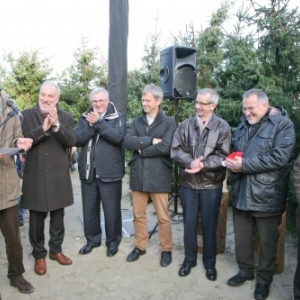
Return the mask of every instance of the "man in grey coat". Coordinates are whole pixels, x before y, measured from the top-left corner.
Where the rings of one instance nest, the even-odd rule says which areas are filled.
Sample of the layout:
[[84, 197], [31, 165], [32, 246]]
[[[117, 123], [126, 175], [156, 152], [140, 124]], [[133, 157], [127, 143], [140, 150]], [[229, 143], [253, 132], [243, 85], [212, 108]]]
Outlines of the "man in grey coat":
[[69, 170], [69, 153], [68, 149], [75, 145], [76, 141], [76, 137], [73, 128], [74, 122], [71, 114], [58, 109], [57, 105], [59, 100], [60, 92], [60, 87], [54, 82], [50, 81], [46, 81], [41, 85], [37, 107], [23, 111], [24, 120], [22, 124], [23, 133], [25, 137], [33, 139], [33, 144], [31, 149], [27, 153], [23, 179], [22, 192], [23, 190], [22, 207], [29, 209], [29, 237], [31, 245], [33, 249], [32, 254], [35, 259], [35, 272], [39, 275], [44, 275], [47, 271], [45, 258], [47, 254], [45, 246], [44, 225], [44, 221], [50, 211], [50, 225], [49, 258], [63, 265], [68, 265], [73, 262], [62, 253], [62, 245], [64, 237], [64, 208], [73, 204], [73, 196], [72, 185]]
[[19, 178], [16, 172], [13, 155], [4, 154], [3, 148], [21, 148], [25, 151], [29, 150], [32, 145], [32, 140], [27, 138], [23, 138], [20, 125], [20, 119], [7, 104], [5, 94], [0, 90], [0, 228], [5, 242], [8, 265], [8, 271], [7, 276], [10, 280], [11, 286], [17, 287], [19, 292], [27, 294], [32, 293], [34, 290], [33, 286], [22, 276], [25, 271], [23, 263], [23, 254], [19, 228], [18, 223], [18, 199], [21, 194]]
[[132, 191], [135, 237], [135, 246], [133, 250], [127, 257], [127, 262], [132, 262], [137, 260], [139, 256], [145, 254], [148, 241], [148, 236], [146, 212], [149, 197], [151, 197], [156, 211], [158, 222], [158, 231], [161, 255], [160, 265], [164, 267], [168, 266], [172, 260], [171, 254], [172, 248], [172, 236], [170, 218], [168, 211], [168, 195], [172, 190], [172, 161], [170, 157], [170, 149], [173, 136], [176, 129], [176, 123], [174, 119], [165, 115], [161, 109], [161, 105], [163, 98], [163, 92], [161, 88], [152, 84], [147, 84], [142, 92], [142, 104], [143, 108], [142, 115], [134, 120], [124, 139], [124, 144], [127, 149], [133, 150], [133, 156], [129, 163], [130, 169], [130, 187]]

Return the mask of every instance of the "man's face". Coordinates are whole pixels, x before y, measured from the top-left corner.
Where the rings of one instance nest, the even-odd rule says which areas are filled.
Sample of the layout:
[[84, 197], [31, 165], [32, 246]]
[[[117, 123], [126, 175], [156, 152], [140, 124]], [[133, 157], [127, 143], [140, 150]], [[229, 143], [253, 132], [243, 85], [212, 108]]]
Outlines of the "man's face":
[[104, 113], [106, 111], [109, 104], [109, 99], [106, 98], [105, 93], [101, 92], [98, 93], [93, 95], [92, 94], [91, 100], [91, 104], [93, 109], [100, 115]]
[[198, 94], [195, 103], [195, 108], [197, 113], [200, 118], [206, 118], [212, 113], [216, 106], [216, 104], [210, 101], [210, 94], [206, 94], [204, 95]]
[[162, 100], [163, 99], [155, 99], [155, 97], [151, 94], [153, 93], [146, 93], [146, 94], [142, 96], [142, 106], [144, 111], [149, 117], [153, 117], [154, 116], [158, 113], [160, 104], [161, 104]]
[[257, 98], [257, 95], [252, 95], [243, 100], [243, 112], [245, 116], [249, 123], [250, 124], [255, 124], [259, 122], [263, 117], [266, 113], [268, 109], [268, 103], [264, 102], [265, 103], [260, 103]]
[[45, 113], [49, 112], [51, 108], [54, 108], [58, 102], [59, 100], [59, 96], [57, 96], [57, 92], [56, 87], [50, 84], [47, 84], [43, 86], [42, 87], [39, 94], [39, 106], [41, 111]]

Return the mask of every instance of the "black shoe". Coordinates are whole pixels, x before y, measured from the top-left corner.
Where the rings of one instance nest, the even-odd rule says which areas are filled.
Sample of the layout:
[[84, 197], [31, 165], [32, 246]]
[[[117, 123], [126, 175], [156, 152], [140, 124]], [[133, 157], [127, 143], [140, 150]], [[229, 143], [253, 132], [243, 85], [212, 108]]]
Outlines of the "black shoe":
[[191, 270], [191, 268], [195, 267], [197, 265], [196, 261], [195, 263], [189, 264], [187, 264], [183, 263], [179, 271], [179, 276], [183, 277], [189, 275]]
[[23, 221], [19, 221], [19, 229], [23, 228], [24, 226], [24, 225]]
[[270, 286], [266, 284], [258, 283], [257, 283], [254, 294], [254, 298], [257, 300], [262, 300], [267, 299], [267, 298], [269, 294], [269, 290]]
[[126, 260], [129, 262], [132, 262], [138, 260], [140, 255], [143, 255], [147, 252], [144, 250], [142, 250], [136, 247], [135, 247], [132, 252], [128, 255]]
[[215, 268], [211, 268], [213, 269], [207, 269], [206, 272], [206, 278], [211, 281], [215, 281], [217, 277], [217, 272]]
[[97, 246], [97, 245], [86, 244], [86, 245], [82, 247], [79, 251], [79, 255], [80, 254], [84, 255], [89, 253], [91, 252], [93, 248], [98, 247], [101, 245]]
[[11, 286], [16, 287], [17, 287], [20, 293], [29, 294], [33, 292], [34, 290], [33, 286], [26, 280], [23, 278], [18, 282], [10, 281]]
[[243, 284], [248, 280], [253, 280], [254, 278], [254, 276], [253, 275], [249, 277], [244, 276], [240, 273], [238, 273], [238, 274], [234, 276], [227, 281], [227, 283], [229, 286], [233, 286], [234, 287], [239, 286]]
[[107, 256], [110, 257], [115, 256], [113, 255], [117, 254], [118, 250], [118, 247], [108, 247], [107, 250]]
[[170, 251], [162, 251], [161, 256], [161, 258], [160, 263], [161, 267], [166, 267], [170, 265], [172, 261], [172, 252]]

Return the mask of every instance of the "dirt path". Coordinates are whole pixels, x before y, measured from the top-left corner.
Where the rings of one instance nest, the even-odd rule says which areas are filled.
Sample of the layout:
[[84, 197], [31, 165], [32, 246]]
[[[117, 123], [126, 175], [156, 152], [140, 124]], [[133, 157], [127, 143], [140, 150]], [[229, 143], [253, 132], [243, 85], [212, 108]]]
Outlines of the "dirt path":
[[[22, 295], [14, 288], [10, 286], [7, 277], [7, 263], [3, 238], [0, 233], [0, 289], [2, 300], [35, 299], [89, 299], [126, 299], [130, 300], [149, 299], [157, 300], [170, 299], [197, 299], [214, 300], [253, 299], [255, 282], [249, 282], [240, 287], [235, 288], [229, 287], [226, 283], [227, 279], [237, 273], [237, 267], [235, 261], [231, 211], [230, 208], [227, 223], [226, 253], [217, 256], [217, 265], [218, 277], [216, 282], [211, 282], [206, 279], [201, 260], [201, 254], [198, 258], [198, 266], [192, 269], [191, 274], [184, 278], [178, 276], [179, 267], [183, 260], [183, 223], [174, 222], [172, 226], [173, 234], [173, 262], [169, 267], [163, 268], [159, 266], [160, 255], [158, 248], [157, 232], [153, 235], [149, 242], [146, 255], [140, 257], [138, 261], [131, 263], [126, 262], [127, 255], [133, 248], [134, 236], [124, 237], [120, 245], [118, 254], [110, 259], [106, 255], [106, 248], [103, 242], [101, 247], [94, 249], [91, 254], [85, 256], [79, 255], [78, 251], [85, 243], [81, 218], [81, 203], [80, 184], [77, 171], [71, 174], [72, 178], [75, 198], [75, 204], [66, 209], [65, 221], [66, 233], [63, 249], [64, 253], [72, 258], [73, 262], [72, 266], [61, 266], [57, 262], [47, 259], [48, 272], [43, 277], [35, 274], [33, 269], [34, 261], [28, 239], [28, 213], [25, 213], [25, 227], [21, 230], [24, 258], [24, 263], [26, 271], [25, 278], [35, 286], [35, 292], [29, 295]], [[295, 241], [289, 236], [286, 243], [285, 269], [283, 273], [275, 276], [268, 300], [285, 300], [292, 299], [292, 285], [295, 268], [297, 251]], [[132, 215], [132, 209], [129, 196], [127, 179], [124, 180], [122, 205], [123, 213], [126, 217], [126, 229], [129, 233]], [[148, 216], [151, 230], [156, 222], [153, 205], [148, 206]], [[48, 218], [46, 224], [46, 235], [48, 230]]]

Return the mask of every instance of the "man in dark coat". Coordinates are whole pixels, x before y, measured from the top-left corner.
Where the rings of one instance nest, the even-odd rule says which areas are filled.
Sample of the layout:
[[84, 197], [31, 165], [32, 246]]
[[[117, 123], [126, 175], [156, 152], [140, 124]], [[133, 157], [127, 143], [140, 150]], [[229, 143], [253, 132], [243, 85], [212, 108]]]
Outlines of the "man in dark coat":
[[172, 190], [172, 161], [170, 157], [170, 149], [173, 136], [176, 129], [176, 123], [174, 119], [165, 115], [161, 109], [161, 105], [163, 98], [163, 92], [161, 88], [152, 84], [147, 84], [142, 93], [142, 101], [143, 111], [141, 116], [133, 120], [133, 124], [127, 133], [124, 140], [124, 144], [127, 149], [133, 150], [133, 156], [129, 163], [130, 169], [130, 187], [132, 191], [135, 237], [135, 247], [131, 253], [127, 256], [127, 261], [131, 262], [137, 260], [139, 256], [145, 254], [148, 241], [148, 235], [146, 213], [147, 203], [150, 196], [154, 204], [158, 221], [159, 248], [161, 252], [161, 259], [160, 263], [162, 267], [168, 266], [172, 260], [171, 254], [172, 248], [172, 236], [170, 218], [168, 211], [168, 195]]
[[254, 293], [254, 298], [260, 300], [267, 299], [274, 272], [275, 274], [277, 246], [279, 235], [278, 227], [281, 223], [282, 213], [286, 210], [287, 192], [292, 161], [292, 156], [295, 144], [295, 138], [294, 125], [283, 108], [269, 106], [269, 101], [265, 92], [259, 89], [252, 89], [244, 93], [242, 102], [244, 115], [241, 119], [242, 121], [235, 131], [232, 146], [233, 152], [243, 152], [242, 157], [227, 158], [225, 163], [232, 172], [233, 183], [231, 192], [232, 196], [233, 215], [235, 238], [235, 246], [236, 260], [240, 271], [227, 281], [228, 285], [235, 287], [239, 286], [248, 280], [254, 280], [255, 263], [252, 234], [256, 226], [260, 242], [259, 253], [259, 263], [256, 269], [256, 287]]
[[33, 249], [32, 254], [35, 259], [35, 272], [40, 275], [45, 274], [47, 270], [45, 258], [47, 254], [45, 247], [44, 221], [50, 211], [50, 225], [49, 258], [53, 260], [57, 260], [61, 265], [68, 265], [73, 262], [62, 253], [62, 245], [64, 237], [64, 208], [73, 204], [73, 196], [72, 185], [69, 170], [69, 162], [68, 149], [75, 145], [76, 141], [76, 137], [73, 128], [74, 122], [71, 114], [58, 109], [57, 104], [59, 100], [60, 92], [60, 87], [54, 82], [50, 81], [46, 81], [41, 85], [37, 107], [23, 111], [24, 120], [22, 124], [23, 136], [33, 139], [33, 146], [27, 153], [23, 179], [22, 189], [23, 193], [22, 200], [22, 207], [29, 209], [29, 237], [31, 245]]
[[114, 256], [118, 251], [118, 246], [121, 240], [122, 236], [121, 200], [122, 194], [122, 179], [124, 175], [124, 152], [122, 146], [123, 139], [126, 131], [126, 124], [125, 115], [118, 113], [113, 103], [109, 101], [109, 94], [107, 90], [101, 87], [97, 87], [90, 94], [91, 107], [86, 114], [82, 115], [75, 130], [77, 138], [77, 146], [82, 147], [78, 162], [78, 169], [81, 182], [83, 209], [84, 232], [88, 243], [80, 249], [79, 253], [84, 255], [90, 253], [94, 247], [100, 246], [102, 236], [100, 214], [100, 204], [102, 203], [105, 221], [105, 228], [107, 252], [108, 257]]
[[219, 208], [221, 202], [223, 181], [225, 180], [226, 170], [222, 165], [222, 161], [226, 158], [230, 151], [231, 133], [228, 123], [214, 114], [216, 108], [219, 100], [219, 94], [214, 90], [209, 88], [205, 88], [198, 91], [195, 103], [196, 115], [187, 119], [180, 124], [174, 135], [171, 150], [171, 158], [178, 163], [180, 168], [181, 183], [179, 193], [183, 210], [185, 258], [182, 265], [179, 270], [179, 276], [183, 277], [189, 275], [192, 268], [197, 265], [198, 250], [197, 239], [197, 231], [200, 213], [203, 232], [203, 251], [202, 260], [206, 273], [207, 279], [213, 281], [217, 279], [216, 261], [217, 249], [217, 231]]
[[298, 240], [298, 246], [297, 263], [296, 270], [294, 278], [294, 299], [296, 300], [300, 300], [300, 155], [299, 155], [295, 163], [294, 168], [294, 188], [297, 199], [299, 204], [296, 213], [296, 221]]

